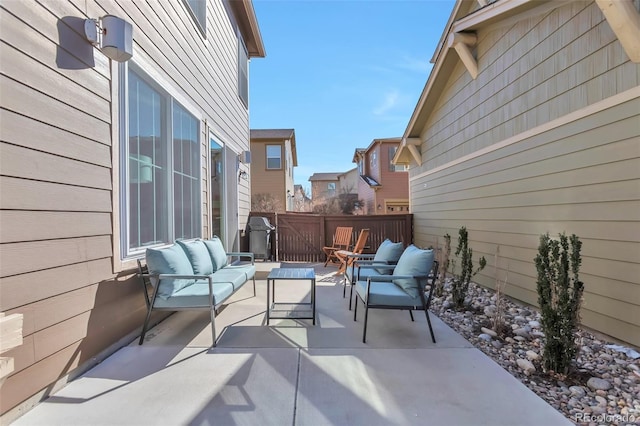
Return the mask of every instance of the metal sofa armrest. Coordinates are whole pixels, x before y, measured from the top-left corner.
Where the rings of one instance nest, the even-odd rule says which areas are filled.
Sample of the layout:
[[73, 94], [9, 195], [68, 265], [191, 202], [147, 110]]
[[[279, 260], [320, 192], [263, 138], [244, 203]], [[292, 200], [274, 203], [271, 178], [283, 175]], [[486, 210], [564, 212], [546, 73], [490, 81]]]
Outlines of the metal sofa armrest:
[[255, 254], [251, 252], [227, 252], [226, 254], [227, 256], [236, 257], [241, 257], [239, 258], [247, 257], [251, 259], [251, 264], [254, 264], [255, 256]]

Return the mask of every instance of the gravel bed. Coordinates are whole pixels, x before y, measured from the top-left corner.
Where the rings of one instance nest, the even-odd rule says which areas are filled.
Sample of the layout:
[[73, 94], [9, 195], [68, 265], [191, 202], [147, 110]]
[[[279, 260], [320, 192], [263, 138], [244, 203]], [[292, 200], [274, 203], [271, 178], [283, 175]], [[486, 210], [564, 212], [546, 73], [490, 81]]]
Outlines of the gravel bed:
[[434, 297], [430, 310], [446, 323], [570, 420], [578, 425], [640, 425], [640, 358], [632, 359], [634, 348], [598, 338], [584, 329], [578, 331], [579, 352], [576, 358], [574, 371], [567, 376], [544, 372], [541, 359], [544, 336], [540, 324], [540, 314], [535, 309], [504, 298], [504, 332], [498, 335], [491, 328], [492, 318], [496, 308], [496, 299], [494, 291], [471, 283], [468, 294], [468, 307], [464, 312], [452, 309], [447, 282], [443, 297]]

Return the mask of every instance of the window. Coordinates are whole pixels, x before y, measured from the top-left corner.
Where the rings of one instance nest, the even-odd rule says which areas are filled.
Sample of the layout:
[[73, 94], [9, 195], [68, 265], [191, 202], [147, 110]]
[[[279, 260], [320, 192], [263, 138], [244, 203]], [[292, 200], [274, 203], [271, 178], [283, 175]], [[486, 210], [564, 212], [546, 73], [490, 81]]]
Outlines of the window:
[[328, 183], [327, 188], [328, 195], [332, 196], [335, 195], [336, 187], [336, 183]]
[[397, 146], [392, 146], [394, 147], [389, 147], [389, 152], [388, 150], [389, 158], [389, 171], [393, 172], [402, 171], [406, 171], [406, 166], [404, 165], [393, 165], [392, 161], [396, 153], [398, 148]]
[[206, 0], [185, 0], [185, 1], [192, 16], [196, 22], [203, 35], [206, 35]]
[[266, 145], [266, 156], [267, 162], [266, 160], [267, 169], [271, 169], [274, 170], [282, 168], [282, 164], [281, 145]]
[[238, 94], [244, 105], [244, 106], [248, 108], [249, 102], [248, 74], [248, 53], [241, 36], [239, 34], [238, 39]]
[[146, 77], [129, 67], [124, 88], [126, 95], [122, 97], [128, 126], [123, 126], [122, 151], [126, 156], [121, 167], [121, 194], [125, 208], [122, 213], [122, 252], [125, 258], [148, 246], [167, 243], [179, 238], [194, 238], [200, 236], [201, 207], [200, 198], [200, 179], [199, 120]]

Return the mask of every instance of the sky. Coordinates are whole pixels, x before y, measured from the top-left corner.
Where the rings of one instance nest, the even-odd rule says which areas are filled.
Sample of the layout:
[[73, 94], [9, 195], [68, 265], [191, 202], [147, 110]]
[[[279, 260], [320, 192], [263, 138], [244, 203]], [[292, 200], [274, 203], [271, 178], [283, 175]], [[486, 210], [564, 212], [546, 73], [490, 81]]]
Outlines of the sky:
[[252, 58], [250, 65], [250, 128], [255, 129], [294, 128], [298, 166], [294, 168], [294, 181], [308, 190], [311, 186], [308, 179], [313, 173], [345, 172], [357, 166], [352, 161], [355, 149], [368, 147], [375, 138], [402, 137], [432, 68], [431, 60], [454, 5], [454, 0], [252, 0], [266, 51], [266, 58]]

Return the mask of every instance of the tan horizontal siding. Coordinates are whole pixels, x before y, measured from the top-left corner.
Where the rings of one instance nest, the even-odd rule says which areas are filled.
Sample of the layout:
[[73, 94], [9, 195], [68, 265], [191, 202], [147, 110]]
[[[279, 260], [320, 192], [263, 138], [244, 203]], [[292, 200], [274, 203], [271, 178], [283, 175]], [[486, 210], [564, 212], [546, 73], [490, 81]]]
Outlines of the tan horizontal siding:
[[9, 177], [0, 176], [0, 186], [2, 190], [2, 197], [0, 197], [0, 208], [4, 209], [27, 210], [77, 211], [111, 212], [111, 192], [107, 190], [101, 190], [47, 182], [43, 182]]
[[[12, 243], [0, 245], [0, 257], [4, 263], [0, 275], [4, 277], [77, 263], [85, 262], [102, 258], [107, 258], [112, 255], [111, 236], [98, 236], [94, 237], [73, 238], [58, 240]], [[25, 259], [38, 259], [38, 262], [26, 262]]]
[[[65, 104], [78, 109], [104, 122], [109, 122], [111, 117], [110, 107], [108, 99], [94, 96], [94, 92], [77, 84], [68, 78], [52, 71], [51, 69], [16, 49], [0, 42], [0, 55], [3, 59], [0, 63], [0, 72], [9, 77], [40, 92], [44, 93]], [[98, 84], [107, 83], [103, 77], [96, 74]], [[104, 88], [99, 86], [98, 91]]]
[[2, 97], [3, 107], [19, 114], [37, 119], [52, 126], [61, 127], [86, 138], [108, 142], [111, 138], [110, 125], [72, 106], [62, 103], [56, 99], [35, 90], [5, 76], [0, 76], [0, 84], [3, 89]]
[[[0, 129], [0, 140], [19, 146], [55, 155], [105, 167], [111, 167], [111, 159], [110, 148], [108, 144], [104, 144], [99, 141], [93, 141], [73, 133], [9, 111], [0, 109], [0, 121], [2, 125]], [[60, 143], [52, 143], [52, 141], [60, 141]]]
[[102, 167], [33, 150], [5, 143], [0, 143], [0, 166], [4, 175], [8, 176], [73, 185], [110, 190], [112, 185], [110, 168]]
[[[552, 235], [564, 232], [577, 234], [583, 242], [581, 277], [585, 283], [585, 299], [583, 310], [595, 313], [582, 316], [586, 326], [601, 330], [621, 339], [637, 344], [637, 338], [611, 329], [612, 320], [623, 324], [616, 330], [640, 329], [640, 319], [635, 313], [640, 305], [640, 158], [638, 128], [635, 136], [619, 141], [619, 137], [629, 137], [638, 121], [638, 99], [617, 107], [626, 118], [618, 121], [606, 110], [589, 120], [591, 130], [581, 119], [565, 127], [580, 127], [581, 140], [569, 141], [565, 138], [543, 140], [563, 133], [547, 132], [535, 137], [538, 143], [535, 147], [527, 140], [439, 171], [414, 178], [411, 183], [412, 188], [416, 239], [422, 245], [442, 245], [445, 231], [451, 234], [453, 248], [457, 240], [457, 228], [463, 225], [467, 227], [476, 258], [484, 254], [490, 264], [477, 278], [478, 282], [493, 287], [495, 283], [493, 260], [496, 248], [500, 244], [499, 278], [508, 271], [507, 293], [528, 303], [537, 304], [535, 289], [536, 272], [533, 260], [536, 256], [539, 235], [548, 232]], [[554, 152], [562, 152], [571, 144], [573, 152], [561, 154], [559, 159], [553, 156]], [[588, 323], [589, 318], [614, 318], [601, 323]], [[608, 117], [612, 122], [601, 127], [602, 117]], [[528, 163], [535, 160], [537, 168]]]
[[[107, 86], [96, 92], [105, 98], [109, 98], [110, 60], [105, 56], [100, 54], [92, 55], [86, 53], [93, 53], [94, 49], [86, 40], [83, 29], [83, 22], [78, 10], [66, 1], [46, 1], [36, 5], [31, 2], [17, 1], [5, 1], [1, 6], [4, 11], [0, 17], [3, 29], [2, 40], [21, 51], [25, 52], [57, 72], [62, 74], [82, 85], [88, 86], [85, 81], [95, 82], [96, 77], [92, 74], [96, 73], [105, 78]], [[54, 16], [46, 8], [53, 6], [61, 10], [60, 15]], [[102, 13], [89, 16], [102, 16]], [[86, 60], [89, 55], [91, 61]]]
[[75, 237], [105, 235], [111, 235], [112, 224], [111, 213], [71, 212], [28, 211], [16, 210], [0, 210], [0, 239], [3, 243], [46, 240]]
[[[30, 352], [36, 362], [8, 377], [0, 390], [0, 411], [5, 412], [19, 403], [43, 389], [43, 383], [53, 383], [61, 377], [72, 372], [77, 367], [87, 362], [91, 362], [94, 355], [106, 349], [108, 345], [117, 341], [121, 336], [138, 328], [142, 319], [142, 315], [133, 315], [126, 310], [141, 305], [130, 298], [108, 304], [104, 304], [97, 300], [95, 306], [88, 318], [86, 314], [71, 318], [68, 322], [62, 323], [50, 333], [44, 329], [41, 333], [34, 334], [32, 338], [27, 337], [26, 342], [34, 345]], [[71, 341], [84, 334], [86, 337], [58, 350], [64, 342]], [[60, 334], [61, 341], [56, 341], [55, 335]], [[38, 360], [39, 355], [43, 357]], [[109, 327], [104, 326], [109, 323]]]

